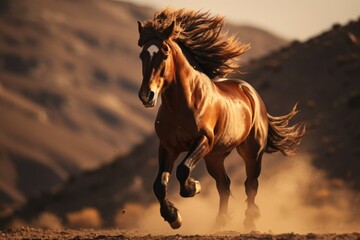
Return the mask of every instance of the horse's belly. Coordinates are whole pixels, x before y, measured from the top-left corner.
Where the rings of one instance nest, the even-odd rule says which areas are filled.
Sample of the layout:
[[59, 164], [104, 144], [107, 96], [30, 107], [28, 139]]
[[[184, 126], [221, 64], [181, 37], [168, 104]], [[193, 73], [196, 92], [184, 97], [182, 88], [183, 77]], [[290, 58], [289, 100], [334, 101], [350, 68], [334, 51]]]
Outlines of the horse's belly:
[[245, 133], [244, 131], [240, 131], [233, 129], [235, 130], [226, 134], [222, 134], [224, 135], [218, 139], [213, 148], [214, 151], [218, 151], [225, 152], [230, 151], [241, 143], [244, 139]]
[[246, 109], [238, 109], [240, 110], [228, 113], [222, 122], [222, 126], [218, 133], [217, 132], [218, 136], [215, 140], [214, 151], [229, 151], [240, 144], [241, 142], [245, 140], [248, 135], [250, 131], [251, 125], [251, 117], [249, 111], [246, 111]]

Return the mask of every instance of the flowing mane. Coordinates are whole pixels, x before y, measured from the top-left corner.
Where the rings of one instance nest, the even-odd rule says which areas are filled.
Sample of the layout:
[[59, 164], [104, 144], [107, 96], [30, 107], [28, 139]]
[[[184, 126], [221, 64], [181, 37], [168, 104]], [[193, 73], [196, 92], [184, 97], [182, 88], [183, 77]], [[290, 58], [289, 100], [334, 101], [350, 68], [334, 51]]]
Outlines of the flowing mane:
[[224, 24], [224, 18], [219, 16], [213, 16], [208, 12], [193, 11], [184, 9], [176, 10], [166, 8], [155, 14], [153, 19], [143, 22], [143, 28], [138, 42], [139, 46], [143, 46], [149, 39], [158, 38], [164, 39], [163, 31], [174, 22], [175, 26], [174, 31], [170, 38], [188, 50], [193, 58], [199, 63], [201, 69], [209, 78], [224, 77], [229, 73], [236, 71], [239, 66], [237, 62], [238, 56], [244, 53], [250, 48], [249, 44], [242, 44], [238, 42], [235, 35], [228, 37], [226, 33], [220, 33]]

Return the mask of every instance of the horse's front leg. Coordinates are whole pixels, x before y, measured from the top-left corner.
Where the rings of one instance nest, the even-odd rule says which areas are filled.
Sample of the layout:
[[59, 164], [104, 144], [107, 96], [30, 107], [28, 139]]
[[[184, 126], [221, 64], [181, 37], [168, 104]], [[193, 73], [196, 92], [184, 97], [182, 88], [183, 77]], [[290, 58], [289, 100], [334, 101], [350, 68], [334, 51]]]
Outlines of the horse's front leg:
[[177, 168], [177, 178], [180, 184], [180, 195], [183, 197], [192, 197], [201, 192], [201, 186], [199, 181], [197, 181], [190, 177], [191, 172], [194, 168], [197, 162], [205, 156], [210, 150], [210, 142], [209, 138], [203, 135], [197, 139], [193, 145], [185, 158]]
[[160, 204], [160, 211], [161, 215], [170, 225], [174, 230], [180, 227], [182, 223], [181, 217], [176, 207], [168, 200], [167, 195], [167, 187], [169, 179], [171, 173], [176, 159], [179, 154], [173, 154], [169, 153], [167, 149], [162, 145], [160, 143], [158, 156], [159, 160], [159, 169], [158, 174], [154, 182], [153, 187], [154, 192]]

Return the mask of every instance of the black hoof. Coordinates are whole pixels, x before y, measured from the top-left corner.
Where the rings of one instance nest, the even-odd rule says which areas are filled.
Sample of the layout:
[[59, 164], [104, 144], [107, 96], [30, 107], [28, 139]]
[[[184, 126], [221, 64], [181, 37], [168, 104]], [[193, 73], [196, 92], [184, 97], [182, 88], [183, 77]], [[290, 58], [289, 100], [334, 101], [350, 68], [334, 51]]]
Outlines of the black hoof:
[[180, 195], [185, 198], [192, 197], [201, 192], [201, 186], [200, 182], [193, 179], [189, 179], [186, 183], [180, 186]]
[[175, 221], [171, 222], [169, 222], [170, 226], [174, 229], [177, 229], [181, 227], [182, 223], [182, 218], [180, 214], [179, 213], [178, 211], [177, 213], [177, 219]]
[[164, 220], [168, 222], [173, 229], [181, 228], [180, 227], [182, 223], [182, 219], [181, 216], [178, 211], [176, 207], [169, 201], [165, 201], [160, 207], [160, 211], [161, 215], [164, 219]]

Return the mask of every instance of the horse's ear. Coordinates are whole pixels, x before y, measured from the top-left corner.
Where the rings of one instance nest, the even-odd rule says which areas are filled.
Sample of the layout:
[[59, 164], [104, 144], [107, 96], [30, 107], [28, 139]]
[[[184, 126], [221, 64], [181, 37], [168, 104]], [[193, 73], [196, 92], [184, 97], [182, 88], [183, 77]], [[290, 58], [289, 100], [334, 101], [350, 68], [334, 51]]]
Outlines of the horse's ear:
[[175, 21], [172, 21], [171, 25], [164, 30], [163, 33], [166, 39], [168, 39], [172, 34], [174, 30], [175, 25]]
[[143, 28], [143, 24], [139, 21], [137, 21], [138, 25], [138, 30], [140, 34]]

